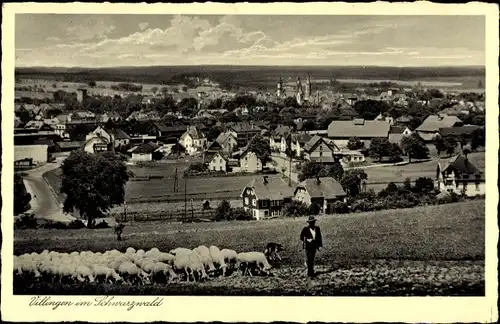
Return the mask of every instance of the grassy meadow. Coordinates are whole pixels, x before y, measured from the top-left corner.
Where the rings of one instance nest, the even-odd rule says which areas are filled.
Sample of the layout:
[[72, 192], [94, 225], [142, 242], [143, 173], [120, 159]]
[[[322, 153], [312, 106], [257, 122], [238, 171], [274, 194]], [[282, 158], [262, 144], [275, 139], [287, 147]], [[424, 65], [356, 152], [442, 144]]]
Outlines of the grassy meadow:
[[90, 250], [95, 252], [116, 249], [123, 251], [128, 247], [145, 250], [156, 247], [165, 252], [179, 246], [192, 248], [201, 245], [214, 245], [239, 251], [262, 251], [267, 242], [281, 242], [285, 248], [282, 254], [283, 260], [278, 264], [274, 264], [274, 276], [266, 278], [233, 276], [225, 278], [216, 278], [200, 284], [178, 283], [166, 286], [152, 285], [138, 287], [115, 285], [61, 285], [15, 283], [15, 293], [100, 294], [121, 294], [228, 295], [484, 295], [485, 219], [485, 207], [484, 200], [444, 205], [321, 217], [318, 224], [321, 228], [324, 238], [324, 248], [317, 256], [318, 279], [312, 284], [305, 281], [303, 271], [304, 256], [299, 238], [300, 231], [306, 223], [304, 218], [261, 221], [184, 224], [142, 223], [127, 224], [124, 231], [124, 241], [117, 241], [111, 229], [89, 230], [60, 230], [44, 229], [15, 231], [14, 250], [16, 255], [29, 252], [40, 252], [45, 249], [66, 252]]

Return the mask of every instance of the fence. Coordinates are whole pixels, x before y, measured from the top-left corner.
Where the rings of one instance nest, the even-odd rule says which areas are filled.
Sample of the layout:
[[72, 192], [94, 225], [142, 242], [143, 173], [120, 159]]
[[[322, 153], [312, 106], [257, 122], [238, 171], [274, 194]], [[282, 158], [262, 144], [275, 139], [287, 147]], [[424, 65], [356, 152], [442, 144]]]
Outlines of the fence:
[[186, 214], [184, 211], [168, 212], [149, 213], [143, 212], [130, 212], [126, 214], [122, 213], [113, 215], [116, 220], [119, 221], [125, 222], [129, 221], [134, 222], [157, 221], [172, 222], [192, 222], [215, 221], [216, 211], [212, 209], [208, 210], [190, 210], [188, 209]]

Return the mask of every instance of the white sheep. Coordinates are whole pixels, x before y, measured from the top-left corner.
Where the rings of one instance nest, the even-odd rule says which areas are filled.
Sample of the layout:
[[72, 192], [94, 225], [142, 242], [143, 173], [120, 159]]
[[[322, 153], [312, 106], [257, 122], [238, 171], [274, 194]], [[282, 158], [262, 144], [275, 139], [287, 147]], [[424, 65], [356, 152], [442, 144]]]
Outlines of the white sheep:
[[125, 253], [128, 255], [132, 255], [136, 253], [136, 250], [134, 248], [131, 247], [127, 248], [127, 249]]
[[92, 265], [93, 275], [96, 279], [103, 278], [104, 276], [104, 280], [110, 282], [112, 277], [115, 281], [121, 281], [122, 279], [114, 269], [105, 266], [99, 265]]
[[214, 266], [212, 258], [210, 254], [210, 249], [205, 246], [200, 246], [192, 250], [194, 251], [192, 252], [199, 253], [201, 262], [206, 269], [210, 272], [212, 272], [216, 270], [215, 266]]
[[220, 249], [216, 246], [212, 245], [209, 249], [210, 255], [212, 259], [213, 263], [218, 265], [221, 270], [222, 268], [222, 275], [224, 276], [226, 272], [227, 266], [224, 259], [224, 255], [221, 253]]
[[[193, 272], [194, 279], [196, 282], [196, 278], [195, 274], [198, 273], [200, 276], [200, 281], [204, 279], [208, 278], [208, 276], [205, 270], [204, 264], [203, 261], [203, 257], [198, 253], [194, 252], [189, 255], [189, 269], [190, 267], [192, 274]], [[212, 266], [213, 268], [213, 263]]]
[[251, 275], [250, 267], [255, 266], [269, 275], [269, 272], [272, 267], [268, 262], [266, 257], [264, 253], [260, 252], [244, 252], [237, 255], [238, 265], [243, 264], [245, 267], [243, 274], [247, 272]]
[[148, 280], [148, 275], [143, 270], [138, 267], [133, 263], [129, 261], [125, 261], [127, 262], [124, 262], [119, 265], [118, 272], [123, 275], [124, 278], [126, 278], [126, 281], [130, 282], [134, 281], [134, 282], [138, 281], [147, 282]]
[[237, 268], [237, 257], [238, 253], [236, 251], [229, 249], [223, 249], [222, 248], [221, 253], [224, 258], [226, 265], [233, 265], [233, 267]]
[[177, 254], [189, 254], [193, 251], [192, 250], [185, 248], [179, 247], [174, 249], [173, 249], [169, 251], [169, 253], [175, 256], [177, 256]]
[[162, 274], [166, 279], [168, 276], [168, 283], [178, 278], [177, 274], [173, 271], [173, 269], [170, 265], [160, 262], [156, 262], [152, 264], [152, 267], [151, 272], [153, 276], [157, 276], [158, 274]]
[[73, 277], [76, 277], [80, 282], [84, 282], [87, 278], [91, 284], [95, 281], [93, 274], [93, 272], [88, 266], [80, 265], [75, 268], [73, 273]]

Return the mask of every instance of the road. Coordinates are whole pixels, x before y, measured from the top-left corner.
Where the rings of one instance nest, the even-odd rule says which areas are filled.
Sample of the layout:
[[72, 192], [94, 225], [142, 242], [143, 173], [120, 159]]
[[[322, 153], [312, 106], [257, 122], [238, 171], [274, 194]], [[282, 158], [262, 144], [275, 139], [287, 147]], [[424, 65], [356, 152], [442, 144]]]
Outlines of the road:
[[63, 159], [58, 158], [55, 163], [49, 163], [34, 169], [25, 171], [26, 175], [24, 178], [24, 182], [27, 190], [32, 196], [31, 205], [31, 212], [33, 212], [37, 218], [41, 218], [53, 221], [65, 222], [69, 222], [75, 219], [74, 217], [62, 211], [62, 203], [59, 202], [52, 189], [44, 179], [43, 174], [47, 172], [59, 168]]

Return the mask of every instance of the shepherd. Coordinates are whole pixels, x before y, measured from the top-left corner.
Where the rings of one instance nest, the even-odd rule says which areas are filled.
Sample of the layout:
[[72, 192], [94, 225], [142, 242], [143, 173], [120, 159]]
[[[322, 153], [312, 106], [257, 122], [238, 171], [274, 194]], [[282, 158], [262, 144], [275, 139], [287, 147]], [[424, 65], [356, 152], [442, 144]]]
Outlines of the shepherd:
[[305, 251], [306, 255], [307, 270], [307, 274], [309, 278], [314, 278], [315, 275], [314, 270], [314, 260], [316, 252], [322, 248], [322, 238], [320, 228], [316, 224], [317, 219], [312, 215], [310, 215], [307, 221], [309, 224], [308, 226], [304, 227], [300, 235], [300, 239], [303, 243], [303, 247]]

